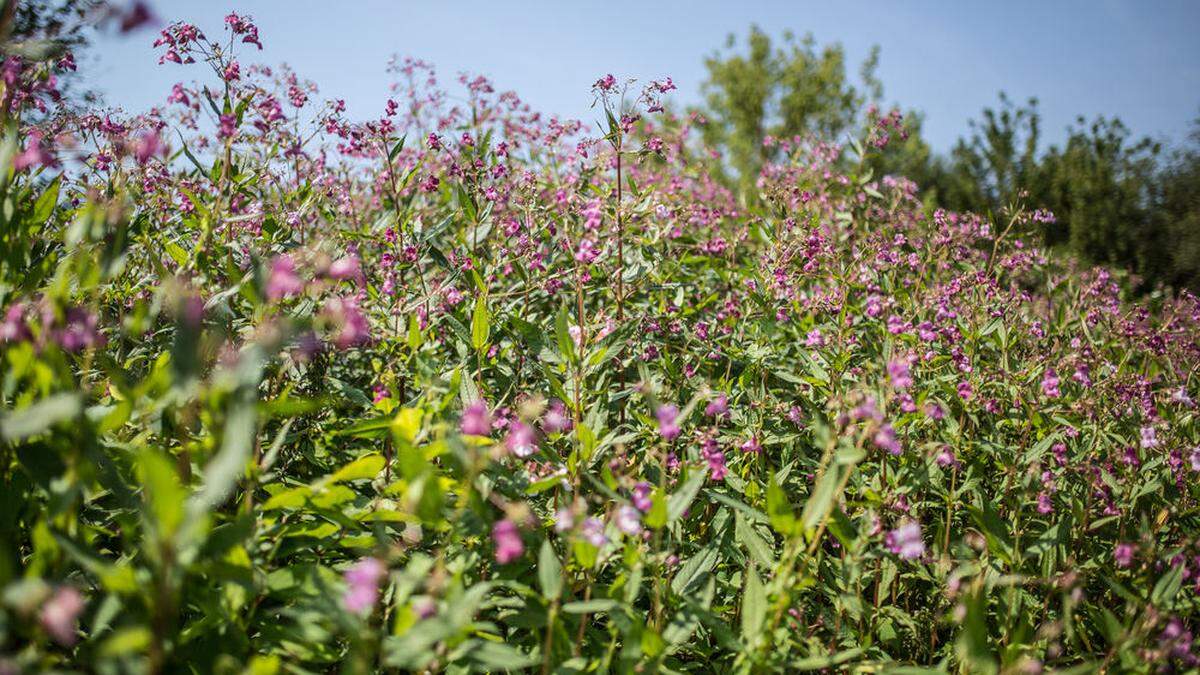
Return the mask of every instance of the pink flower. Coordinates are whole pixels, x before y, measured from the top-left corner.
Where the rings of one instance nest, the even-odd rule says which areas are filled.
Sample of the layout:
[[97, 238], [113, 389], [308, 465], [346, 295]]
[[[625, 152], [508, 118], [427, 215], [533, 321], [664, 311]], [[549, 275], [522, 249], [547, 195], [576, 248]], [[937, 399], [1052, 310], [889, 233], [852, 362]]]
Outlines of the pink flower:
[[678, 437], [681, 430], [677, 423], [677, 419], [679, 411], [675, 405], [667, 404], [659, 407], [656, 411], [656, 417], [658, 422], [660, 435], [666, 440], [671, 441]]
[[912, 520], [908, 520], [885, 536], [885, 544], [890, 552], [897, 555], [902, 559], [909, 560], [919, 558], [925, 553], [925, 547], [919, 522]]
[[328, 269], [328, 273], [329, 277], [337, 280], [356, 279], [362, 279], [363, 275], [360, 264], [359, 259], [356, 255], [349, 255], [333, 262]]
[[344, 579], [347, 585], [347, 589], [342, 599], [343, 606], [348, 611], [355, 614], [359, 614], [372, 610], [378, 599], [380, 582], [386, 575], [386, 566], [379, 560], [369, 556], [357, 562], [344, 573]]
[[711, 417], [728, 416], [728, 397], [723, 393], [708, 403], [705, 409], [705, 415]]
[[741, 444], [740, 449], [744, 452], [752, 454], [760, 454], [762, 451], [762, 447], [756, 436], [752, 436], [751, 438]]
[[649, 511], [652, 505], [651, 493], [652, 489], [650, 483], [644, 481], [639, 483], [632, 489], [632, 502], [637, 509], [643, 512]]
[[304, 289], [304, 283], [295, 273], [295, 264], [290, 255], [282, 255], [275, 258], [271, 263], [270, 274], [266, 286], [267, 297], [271, 300], [277, 300], [301, 293]]
[[825, 345], [825, 340], [819, 329], [814, 328], [807, 334], [805, 344], [809, 347], [819, 347]]
[[490, 435], [492, 420], [487, 404], [481, 400], [476, 400], [466, 407], [463, 412], [460, 423], [460, 432], [466, 435], [485, 436]]
[[506, 564], [520, 557], [524, 551], [524, 546], [517, 525], [510, 520], [504, 519], [494, 523], [491, 535], [493, 540], [495, 560], [501, 564]]
[[1041, 387], [1044, 395], [1049, 398], [1058, 398], [1060, 395], [1059, 385], [1060, 381], [1054, 368], [1048, 368], [1044, 373], [1041, 383]]
[[1134, 545], [1127, 543], [1118, 543], [1114, 548], [1113, 556], [1117, 567], [1126, 568], [1132, 564], [1135, 551]]
[[533, 428], [516, 419], [511, 424], [505, 442], [507, 449], [518, 457], [525, 458], [534, 454], [538, 448], [535, 440]]
[[641, 532], [640, 514], [638, 510], [630, 506], [621, 506], [617, 511], [614, 520], [617, 527], [620, 531], [628, 535], [635, 535]]
[[161, 156], [165, 154], [166, 150], [158, 134], [155, 130], [149, 130], [140, 135], [134, 147], [134, 156], [139, 164], [144, 164], [152, 158], [157, 156]]
[[81, 594], [74, 588], [70, 586], [60, 586], [42, 607], [40, 615], [40, 623], [56, 642], [64, 646], [71, 646], [77, 641], [76, 628], [77, 619], [85, 605], [85, 601]]
[[911, 387], [913, 383], [907, 363], [901, 360], [892, 360], [887, 365], [887, 370], [891, 384], [895, 389], [902, 390]]
[[333, 341], [336, 346], [343, 349], [365, 343], [369, 338], [369, 326], [365, 316], [358, 307], [356, 301], [352, 298], [345, 298], [333, 297], [326, 302], [323, 312], [332, 322], [336, 331]]
[[887, 451], [893, 455], [898, 455], [902, 454], [902, 447], [898, 439], [895, 431], [891, 424], [885, 423], [879, 427], [873, 437], [873, 441], [876, 446]]
[[556, 399], [551, 401], [542, 419], [542, 427], [546, 433], [550, 434], [561, 433], [572, 429], [572, 422], [562, 401]]
[[597, 548], [604, 546], [608, 542], [604, 532], [604, 523], [600, 518], [594, 517], [589, 517], [582, 523], [581, 532], [584, 538], [588, 543]]
[[52, 167], [57, 165], [57, 161], [45, 141], [42, 133], [38, 131], [30, 131], [24, 150], [13, 158], [12, 162], [14, 171], [21, 172], [31, 167], [40, 166]]

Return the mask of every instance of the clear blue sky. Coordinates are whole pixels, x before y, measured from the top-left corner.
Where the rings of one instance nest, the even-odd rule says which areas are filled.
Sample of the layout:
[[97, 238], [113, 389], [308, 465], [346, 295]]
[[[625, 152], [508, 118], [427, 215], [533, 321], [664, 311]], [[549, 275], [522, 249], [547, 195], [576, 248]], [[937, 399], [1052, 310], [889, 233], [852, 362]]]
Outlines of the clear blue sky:
[[[984, 106], [994, 104], [1001, 89], [1020, 102], [1031, 95], [1040, 98], [1046, 138], [1057, 141], [1076, 115], [1118, 115], [1136, 132], [1171, 142], [1183, 139], [1200, 108], [1200, 0], [1119, 2], [1115, 0], [896, 1], [638, 0], [577, 1], [427, 0], [241, 0], [150, 0], [162, 20], [190, 20], [212, 35], [222, 31], [222, 18], [231, 8], [255, 18], [266, 49], [242, 60], [289, 64], [321, 87], [321, 98], [344, 98], [356, 118], [378, 115], [387, 94], [386, 62], [391, 54], [410, 55], [435, 63], [444, 83], [463, 70], [490, 76], [500, 89], [513, 89], [540, 111], [591, 120], [589, 85], [604, 72], [643, 80], [670, 75], [679, 86], [678, 103], [696, 102], [704, 75], [703, 58], [724, 44], [725, 37], [756, 23], [770, 32], [812, 32], [819, 43], [842, 41], [854, 65], [877, 43], [883, 49], [879, 72], [887, 101], [922, 110], [926, 116], [925, 133], [935, 150], [946, 151]], [[92, 84], [131, 112], [162, 102], [172, 83], [202, 77], [200, 69], [158, 64], [151, 46], [156, 31], [148, 30], [127, 37], [103, 36], [90, 66]]]

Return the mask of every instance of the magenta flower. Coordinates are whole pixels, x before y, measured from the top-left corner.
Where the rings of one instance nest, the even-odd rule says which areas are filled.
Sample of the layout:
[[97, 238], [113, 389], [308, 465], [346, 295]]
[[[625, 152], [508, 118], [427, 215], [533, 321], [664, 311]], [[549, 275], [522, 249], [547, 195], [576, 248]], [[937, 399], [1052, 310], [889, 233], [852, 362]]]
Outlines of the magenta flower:
[[359, 259], [356, 255], [349, 255], [333, 262], [328, 269], [328, 274], [330, 278], [339, 280], [356, 279], [361, 280], [363, 277], [360, 264]]
[[671, 441], [679, 436], [681, 430], [677, 423], [677, 419], [679, 411], [675, 405], [667, 404], [659, 407], [656, 412], [656, 417], [658, 422], [660, 435], [666, 440]]
[[751, 454], [760, 454], [762, 451], [762, 447], [757, 437], [753, 436], [741, 444], [740, 449], [744, 452]]
[[488, 436], [491, 432], [492, 419], [487, 404], [481, 400], [476, 400], [466, 407], [463, 412], [460, 423], [460, 430], [463, 435]]
[[651, 492], [652, 494], [652, 486], [647, 482], [638, 482], [632, 490], [632, 502], [637, 509], [643, 512], [649, 511], [652, 505]]
[[711, 417], [719, 417], [728, 415], [728, 398], [726, 394], [722, 393], [708, 403], [705, 409], [705, 415]]
[[344, 580], [347, 585], [347, 589], [343, 596], [342, 601], [344, 608], [348, 611], [355, 614], [361, 614], [372, 609], [378, 599], [380, 582], [386, 575], [386, 567], [381, 561], [373, 557], [369, 557], [360, 560], [344, 572]]
[[902, 454], [902, 447], [897, 437], [895, 430], [891, 424], [885, 423], [879, 427], [872, 439], [875, 445], [893, 455], [898, 455]]
[[562, 401], [555, 399], [549, 403], [547, 410], [543, 416], [542, 421], [542, 427], [547, 434], [562, 433], [571, 429], [573, 424]]
[[491, 535], [493, 540], [495, 560], [501, 564], [506, 564], [520, 557], [524, 551], [524, 545], [516, 524], [506, 518], [496, 522], [493, 526]]
[[538, 449], [535, 438], [533, 428], [518, 420], [514, 420], [511, 424], [505, 442], [507, 449], [518, 457], [525, 458], [534, 454]]
[[323, 312], [331, 321], [335, 329], [333, 341], [335, 345], [342, 349], [362, 344], [369, 340], [369, 325], [366, 317], [359, 308], [354, 298], [340, 297], [329, 298], [324, 307]]
[[54, 593], [43, 605], [40, 614], [40, 623], [55, 641], [64, 646], [71, 646], [77, 641], [76, 628], [77, 619], [86, 604], [81, 594], [74, 588], [70, 586], [61, 586]]
[[887, 365], [887, 370], [890, 382], [893, 388], [901, 390], [911, 387], [913, 383], [908, 364], [902, 360], [891, 360]]
[[1156, 447], [1160, 444], [1157, 438], [1156, 429], [1151, 425], [1146, 425], [1140, 428], [1140, 444], [1143, 449], [1148, 449]]
[[589, 517], [583, 523], [581, 529], [584, 538], [588, 543], [597, 548], [603, 547], [608, 542], [604, 532], [604, 523], [600, 518], [594, 517]]
[[908, 560], [920, 558], [925, 553], [925, 547], [919, 522], [912, 520], [908, 520], [885, 536], [885, 544], [889, 551], [903, 559]]
[[1132, 564], [1135, 551], [1134, 545], [1127, 543], [1118, 543], [1114, 548], [1113, 556], [1117, 567], [1126, 568]]
[[1048, 368], [1044, 373], [1041, 383], [1041, 387], [1044, 395], [1049, 398], [1058, 398], [1060, 395], [1059, 385], [1060, 381], [1056, 371], [1052, 368]]
[[614, 518], [615, 524], [620, 531], [628, 535], [635, 535], [641, 532], [640, 514], [638, 510], [630, 506], [621, 506], [618, 509]]
[[266, 292], [269, 300], [277, 300], [299, 294], [304, 290], [304, 282], [295, 274], [295, 263], [290, 255], [281, 255], [271, 261], [270, 272], [266, 286]]

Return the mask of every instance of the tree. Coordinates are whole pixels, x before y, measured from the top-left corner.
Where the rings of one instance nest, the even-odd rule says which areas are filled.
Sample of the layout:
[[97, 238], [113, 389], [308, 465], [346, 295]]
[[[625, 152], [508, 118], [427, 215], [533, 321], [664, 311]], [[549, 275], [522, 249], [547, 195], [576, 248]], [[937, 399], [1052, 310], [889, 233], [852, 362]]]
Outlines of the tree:
[[860, 69], [861, 89], [853, 85], [847, 75], [845, 51], [838, 42], [818, 49], [811, 34], [799, 39], [791, 32], [784, 32], [781, 46], [775, 46], [770, 36], [756, 26], [752, 26], [746, 39], [746, 52], [738, 52], [736, 36], [729, 35], [725, 53], [715, 53], [705, 60], [708, 77], [702, 85], [706, 106], [703, 112], [708, 120], [704, 133], [706, 143], [724, 154], [727, 169], [732, 169], [742, 188], [752, 187], [763, 163], [779, 150], [762, 142], [768, 137], [783, 138], [815, 136], [823, 140], [837, 140], [855, 125], [866, 101], [880, 98], [882, 89], [874, 74], [878, 60], [878, 48], [874, 49]]

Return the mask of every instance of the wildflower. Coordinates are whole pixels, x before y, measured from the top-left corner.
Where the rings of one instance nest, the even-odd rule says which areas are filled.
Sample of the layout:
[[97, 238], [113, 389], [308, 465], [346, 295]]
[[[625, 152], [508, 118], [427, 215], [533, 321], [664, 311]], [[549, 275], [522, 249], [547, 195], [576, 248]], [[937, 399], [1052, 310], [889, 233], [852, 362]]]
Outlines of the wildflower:
[[386, 568], [380, 560], [369, 556], [357, 562], [345, 572], [344, 579], [347, 585], [347, 589], [342, 599], [343, 605], [347, 611], [356, 614], [361, 614], [373, 608], [378, 599], [380, 582], [386, 574]]
[[728, 397], [723, 393], [708, 403], [705, 409], [705, 415], [711, 417], [719, 417], [728, 415]]
[[805, 346], [810, 347], [819, 347], [825, 345], [825, 340], [819, 329], [813, 328], [806, 336]]
[[82, 595], [74, 588], [70, 586], [61, 586], [54, 593], [43, 605], [40, 614], [40, 623], [55, 641], [64, 646], [71, 646], [77, 641], [76, 622], [85, 605], [85, 601]]
[[511, 520], [503, 519], [494, 524], [491, 535], [493, 539], [495, 560], [501, 564], [506, 564], [520, 557], [524, 551], [524, 545], [517, 527]]
[[58, 345], [68, 352], [78, 352], [88, 348], [103, 345], [106, 340], [97, 327], [97, 317], [86, 309], [78, 307], [67, 309], [65, 316], [65, 326], [54, 332], [54, 337]]
[[1038, 512], [1044, 515], [1053, 512], [1053, 504], [1050, 496], [1047, 492], [1043, 491], [1038, 494], [1037, 501], [1037, 508]]
[[538, 449], [535, 441], [533, 428], [516, 419], [511, 424], [505, 442], [507, 449], [518, 457], [525, 458], [534, 454]]
[[901, 360], [891, 360], [887, 365], [887, 370], [890, 382], [893, 388], [901, 390], [911, 387], [913, 383], [907, 363]]
[[140, 135], [134, 147], [134, 156], [139, 164], [144, 164], [154, 157], [163, 155], [166, 149], [161, 140], [157, 132], [153, 130], [149, 130]]
[[957, 394], [965, 401], [970, 400], [973, 395], [973, 388], [970, 382], [966, 381], [962, 381], [957, 386]]
[[237, 134], [237, 119], [234, 115], [228, 114], [222, 114], [219, 118], [219, 124], [217, 133], [217, 137], [222, 140], [231, 139]]
[[658, 422], [660, 435], [668, 441], [672, 441], [679, 436], [681, 430], [677, 423], [677, 419], [679, 412], [678, 408], [670, 403], [659, 407], [656, 412], [656, 417]]
[[1192, 449], [1190, 456], [1190, 462], [1192, 470], [1196, 472], [1200, 472], [1200, 447]]
[[437, 611], [436, 603], [431, 597], [423, 595], [415, 597], [412, 601], [411, 607], [414, 614], [420, 619], [427, 619], [433, 617]]
[[560, 508], [555, 512], [554, 521], [554, 527], [555, 531], [560, 533], [568, 531], [574, 527], [575, 521], [575, 517], [573, 511], [568, 508]]
[[761, 454], [762, 448], [756, 436], [753, 436], [749, 439], [740, 445], [740, 449], [744, 452], [752, 454]]
[[897, 437], [895, 430], [891, 424], [885, 423], [879, 427], [872, 439], [876, 446], [887, 451], [893, 455], [898, 455], [902, 454], [902, 447]]
[[958, 467], [959, 463], [951, 447], [945, 444], [935, 458], [935, 462], [942, 467]]
[[718, 449], [715, 440], [705, 446], [702, 452], [703, 457], [707, 463], [707, 467], [710, 473], [710, 478], [715, 481], [722, 481], [728, 474], [728, 469], [725, 462], [726, 460], [724, 453]]
[[637, 509], [643, 512], [649, 511], [652, 505], [651, 493], [652, 489], [650, 483], [644, 481], [639, 483], [633, 488], [632, 495], [632, 502]]
[[1113, 556], [1115, 562], [1118, 567], [1125, 568], [1129, 567], [1132, 563], [1135, 551], [1134, 546], [1128, 543], [1119, 543], [1114, 547]]
[[547, 410], [542, 419], [542, 426], [546, 433], [551, 434], [561, 433], [572, 429], [572, 422], [562, 401], [555, 399], [549, 403]]
[[1140, 444], [1143, 449], [1148, 449], [1157, 447], [1159, 444], [1156, 433], [1156, 429], [1150, 425], [1141, 426], [1140, 433]]
[[330, 278], [338, 280], [355, 279], [363, 279], [359, 258], [355, 255], [349, 255], [333, 262], [329, 267], [327, 272]]
[[460, 422], [460, 430], [463, 435], [484, 436], [490, 435], [492, 422], [490, 412], [486, 403], [481, 400], [476, 400], [464, 409]]
[[630, 506], [621, 506], [617, 511], [614, 520], [618, 529], [624, 533], [630, 535], [635, 535], [641, 532], [640, 514], [638, 510]]
[[29, 331], [27, 327], [25, 318], [26, 308], [23, 303], [16, 303], [8, 308], [4, 314], [3, 320], [0, 324], [0, 342], [14, 342], [29, 339]]
[[1048, 368], [1044, 373], [1041, 383], [1041, 387], [1044, 395], [1049, 398], [1058, 398], [1060, 395], [1059, 385], [1060, 381], [1056, 371], [1052, 368]]
[[589, 517], [583, 523], [581, 529], [583, 535], [586, 542], [597, 548], [604, 546], [608, 542], [604, 532], [604, 524], [601, 519], [594, 517]]
[[277, 256], [271, 263], [270, 272], [266, 287], [267, 297], [272, 300], [277, 300], [301, 293], [304, 289], [304, 282], [296, 275], [294, 260], [288, 255]]
[[12, 159], [13, 170], [18, 172], [23, 171], [31, 167], [40, 166], [52, 167], [57, 165], [57, 160], [51, 152], [43, 134], [38, 131], [30, 131], [25, 148]]
[[337, 330], [333, 340], [334, 344], [343, 349], [364, 343], [369, 339], [369, 326], [366, 318], [358, 307], [357, 302], [352, 298], [341, 298], [335, 297], [327, 301], [323, 310], [324, 314], [330, 319]]
[[925, 551], [925, 547], [919, 522], [912, 520], [908, 520], [887, 534], [885, 538], [885, 543], [889, 551], [903, 559], [909, 560], [921, 557]]

